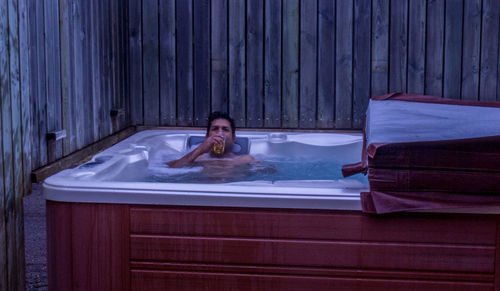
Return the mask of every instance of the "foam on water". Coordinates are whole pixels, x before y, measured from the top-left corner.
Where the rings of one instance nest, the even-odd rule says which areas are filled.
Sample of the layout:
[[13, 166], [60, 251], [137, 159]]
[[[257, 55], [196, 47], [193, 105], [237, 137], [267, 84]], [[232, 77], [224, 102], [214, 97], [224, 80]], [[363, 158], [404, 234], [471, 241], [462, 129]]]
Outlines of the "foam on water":
[[345, 179], [342, 177], [341, 170], [342, 163], [337, 160], [325, 158], [318, 159], [303, 158], [295, 156], [290, 157], [278, 156], [255, 156], [255, 162], [251, 164], [237, 165], [228, 166], [225, 164], [210, 163], [210, 165], [201, 166], [196, 164], [192, 167], [174, 168], [170, 168], [165, 164], [169, 161], [180, 158], [182, 154], [178, 152], [166, 151], [159, 151], [155, 156], [150, 159], [147, 171], [148, 174], [144, 181], [151, 182], [182, 183], [229, 183], [251, 181], [268, 181], [272, 182], [281, 181], [310, 180], [333, 181], [344, 188], [347, 187], [357, 187], [367, 184], [367, 178], [360, 174]]

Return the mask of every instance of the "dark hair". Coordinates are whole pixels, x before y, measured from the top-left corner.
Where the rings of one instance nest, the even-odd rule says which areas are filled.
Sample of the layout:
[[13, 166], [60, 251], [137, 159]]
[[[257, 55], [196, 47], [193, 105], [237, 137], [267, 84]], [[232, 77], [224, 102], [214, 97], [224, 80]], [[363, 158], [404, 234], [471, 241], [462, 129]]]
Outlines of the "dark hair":
[[209, 117], [207, 128], [207, 136], [209, 132], [212, 122], [217, 119], [224, 119], [230, 122], [232, 133], [235, 134], [236, 127], [235, 126], [234, 120], [226, 113], [221, 113], [223, 112], [215, 111], [217, 112], [212, 112]]

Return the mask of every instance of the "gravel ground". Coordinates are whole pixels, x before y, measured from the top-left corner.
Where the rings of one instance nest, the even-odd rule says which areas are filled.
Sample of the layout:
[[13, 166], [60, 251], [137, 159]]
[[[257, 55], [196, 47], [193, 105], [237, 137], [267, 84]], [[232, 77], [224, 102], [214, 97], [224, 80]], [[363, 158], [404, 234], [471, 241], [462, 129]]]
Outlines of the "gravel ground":
[[26, 272], [26, 291], [40, 291], [48, 289], [47, 272], [47, 255], [46, 232], [46, 216], [45, 201], [42, 196], [42, 189], [41, 184], [34, 183], [32, 193], [24, 198], [24, 218], [25, 240]]

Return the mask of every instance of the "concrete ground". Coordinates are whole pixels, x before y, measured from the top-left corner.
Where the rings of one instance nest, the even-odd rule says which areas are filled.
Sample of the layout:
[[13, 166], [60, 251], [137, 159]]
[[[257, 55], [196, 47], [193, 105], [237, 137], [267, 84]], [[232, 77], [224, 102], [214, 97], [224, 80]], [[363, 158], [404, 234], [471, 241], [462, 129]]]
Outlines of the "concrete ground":
[[48, 289], [47, 270], [47, 251], [46, 236], [45, 201], [42, 196], [42, 189], [41, 184], [34, 183], [32, 193], [24, 198], [24, 218], [25, 240], [26, 272], [26, 291], [40, 291]]

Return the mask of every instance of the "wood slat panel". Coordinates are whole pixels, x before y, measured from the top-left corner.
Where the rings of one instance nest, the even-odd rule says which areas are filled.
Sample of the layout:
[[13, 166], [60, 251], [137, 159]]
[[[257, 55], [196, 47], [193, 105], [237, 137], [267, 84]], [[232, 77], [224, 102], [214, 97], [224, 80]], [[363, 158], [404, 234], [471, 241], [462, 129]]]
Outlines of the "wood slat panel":
[[335, 101], [332, 97], [335, 93], [335, 57], [331, 50], [335, 45], [335, 29], [336, 17], [335, 8], [336, 2], [333, 0], [319, 0], [318, 3], [318, 87], [317, 121], [316, 125], [320, 128], [330, 128], [334, 127], [335, 117]]
[[208, 123], [208, 119], [210, 112], [210, 86], [211, 82], [210, 75], [210, 2], [207, 0], [194, 1], [194, 84], [194, 126], [206, 126]]
[[[78, 110], [82, 111], [83, 139], [83, 146], [84, 146], [93, 142], [93, 116], [92, 93], [92, 81], [91, 64], [91, 57], [90, 53], [91, 33], [89, 26], [90, 11], [89, 6], [90, 0], [80, 2], [80, 25], [79, 30], [82, 48], [82, 68], [81, 73], [83, 94], [82, 107]], [[85, 107], [85, 111], [81, 109]]]
[[101, 67], [99, 55], [99, 49], [100, 31], [98, 23], [99, 21], [99, 9], [97, 0], [91, 0], [89, 4], [91, 13], [90, 14], [90, 20], [91, 37], [90, 41], [91, 45], [90, 47], [91, 67], [92, 77], [91, 75], [92, 87], [91, 99], [92, 107], [92, 113], [93, 125], [91, 138], [93, 142], [98, 141], [102, 136], [100, 130], [100, 126], [103, 122], [101, 119], [102, 115], [100, 111], [101, 109], [101, 92], [100, 80], [101, 76]]
[[444, 19], [445, 13], [444, 4], [444, 0], [436, 0], [432, 1], [429, 1], [427, 7], [427, 30], [426, 57], [425, 80], [425, 93], [428, 95], [439, 96], [443, 96], [443, 63], [444, 41]]
[[371, 23], [371, 0], [356, 0], [354, 3], [354, 36], [355, 34], [354, 43], [353, 74], [353, 127], [358, 128], [363, 128], [365, 114], [371, 94], [370, 89], [370, 50], [365, 48], [370, 47]]
[[330, 241], [250, 239], [215, 237], [186, 237], [170, 236], [130, 235], [131, 260], [152, 260], [186, 262], [200, 262], [237, 264], [332, 267], [363, 268], [439, 271], [478, 272], [490, 273], [494, 271], [494, 258], [495, 248], [491, 246], [463, 246], [403, 243], [370, 243]]
[[[176, 82], [177, 78], [176, 73], [176, 35], [175, 28], [176, 24], [175, 9], [175, 0], [168, 0], [166, 1], [159, 1], [160, 17], [160, 72], [160, 95], [161, 93], [160, 103], [161, 113], [160, 111], [162, 125], [176, 125], [176, 109], [177, 103], [176, 96]], [[138, 102], [142, 101], [138, 98]]]
[[76, 286], [83, 290], [130, 290], [128, 234], [129, 227], [128, 206], [124, 205], [91, 204], [75, 203], [61, 203], [48, 201], [47, 206], [47, 219], [49, 260], [49, 288], [55, 290], [69, 290], [68, 286]]
[[229, 76], [229, 114], [234, 119], [236, 127], [246, 127], [246, 51], [246, 19], [245, 14], [246, 8], [244, 0], [229, 1]]
[[357, 213], [332, 212], [288, 211], [273, 210], [265, 211], [251, 210], [247, 211], [195, 209], [162, 209], [145, 207], [131, 209], [131, 233], [145, 234], [219, 236], [254, 237], [285, 239], [319, 239], [390, 242], [406, 242], [493, 245], [495, 241], [494, 232], [496, 225], [495, 218], [486, 216], [422, 215], [370, 216]]
[[500, 36], [499, 32], [500, 20], [500, 1], [490, 0], [483, 0], [483, 8], [481, 32], [481, 54], [480, 89], [479, 95], [481, 101], [495, 101], [498, 88], [497, 80], [498, 80], [499, 46]]
[[40, 165], [39, 158], [39, 146], [38, 123], [38, 111], [37, 107], [38, 85], [39, 80], [38, 71], [38, 45], [37, 43], [38, 39], [36, 31], [37, 27], [37, 20], [39, 17], [37, 14], [36, 3], [41, 1], [30, 1], [28, 9], [29, 13], [29, 26], [28, 30], [29, 34], [29, 66], [30, 82], [29, 86], [30, 90], [30, 112], [31, 116], [30, 120], [31, 126], [30, 140], [31, 152], [30, 154], [31, 158], [32, 168], [36, 168]]
[[389, 17], [390, 13], [389, 6], [389, 0], [373, 0], [372, 5], [372, 63], [371, 70], [372, 76], [371, 89], [374, 96], [383, 94], [388, 91], [389, 79]]
[[225, 264], [202, 264], [190, 263], [168, 262], [157, 262], [131, 261], [131, 271], [143, 271], [147, 270], [156, 271], [199, 272], [222, 273], [239, 273], [250, 274], [273, 275], [308, 276], [316, 276], [364, 279], [373, 278], [389, 278], [399, 280], [433, 280], [450, 281], [473, 282], [485, 282], [492, 283], [495, 279], [494, 274], [469, 273], [453, 272], [433, 272], [413, 271], [364, 269], [332, 268], [291, 267], [279, 266], [265, 266], [259, 265], [255, 266], [247, 265]]
[[479, 88], [479, 75], [480, 53], [481, 14], [481, 0], [468, 0], [464, 2], [464, 20], [462, 66], [462, 76], [461, 83], [462, 89], [461, 98], [467, 100], [478, 100]]
[[192, 46], [193, 42], [192, 31], [193, 31], [192, 10], [192, 1], [178, 1], [176, 4], [176, 44], [177, 52], [176, 56], [177, 68], [177, 75], [176, 79], [177, 83], [177, 125], [182, 126], [188, 126], [193, 124], [193, 50]]
[[22, 175], [24, 188], [23, 195], [26, 195], [31, 192], [31, 181], [29, 178], [31, 171], [31, 133], [30, 108], [31, 104], [30, 100], [31, 92], [30, 83], [31, 85], [29, 62], [30, 53], [29, 46], [29, 4], [28, 0], [19, 0], [19, 32], [20, 62], [21, 112], [22, 151], [23, 159], [22, 157], [23, 173]]
[[203, 289], [212, 290], [344, 290], [348, 291], [357, 290], [435, 290], [491, 290], [493, 285], [486, 283], [444, 282], [426, 281], [379, 279], [352, 279], [346, 278], [302, 277], [280, 276], [276, 275], [272, 276], [263, 276], [257, 277], [247, 274], [214, 273], [167, 272], [134, 270], [131, 275], [132, 289], [152, 291], [157, 290], [163, 290], [164, 286], [181, 290], [199, 290]]
[[6, 255], [3, 260], [6, 265], [5, 282], [5, 290], [14, 289], [22, 278], [19, 278], [18, 269], [23, 267], [18, 265], [17, 254], [17, 245], [16, 208], [15, 169], [14, 164], [16, 156], [13, 143], [14, 125], [12, 118], [15, 114], [12, 110], [12, 78], [17, 76], [12, 75], [9, 43], [13, 33], [17, 35], [17, 31], [10, 31], [11, 17], [17, 17], [17, 15], [9, 15], [10, 4], [3, 0], [0, 4], [0, 32], [0, 78], [1, 126], [3, 165], [3, 187], [2, 192], [3, 206], [2, 211], [3, 220], [2, 231], [5, 236], [5, 243], [2, 248]]
[[[142, 0], [129, 0], [129, 13], [128, 17], [129, 29], [129, 51], [130, 55], [129, 60], [130, 65], [129, 67], [130, 81], [129, 85], [130, 95], [129, 100], [131, 108], [130, 115], [132, 125], [143, 124], [143, 90], [142, 39]], [[163, 46], [164, 43], [170, 44], [169, 42], [164, 40], [164, 33], [168, 31], [168, 26], [161, 26], [164, 28], [159, 31], [160, 43], [160, 73], [165, 72], [161, 69], [165, 67], [164, 62], [165, 60]], [[160, 22], [169, 19], [175, 22], [164, 14], [162, 8], [166, 6], [167, 3], [171, 3], [171, 1], [160, 1]], [[161, 80], [160, 84], [165, 87], [163, 78], [164, 74], [160, 75]], [[162, 108], [161, 112], [165, 115], [169, 109]], [[166, 90], [162, 90], [163, 87], [159, 87], [162, 94], [166, 92]], [[175, 67], [167, 67], [171, 69], [175, 71]], [[99, 23], [102, 29], [102, 23]], [[175, 76], [175, 72], [171, 75]], [[175, 97], [175, 90], [173, 95]], [[163, 95], [161, 99], [163, 101]]]
[[75, 122], [75, 133], [77, 149], [84, 147], [85, 143], [85, 127], [84, 116], [85, 110], [81, 110], [85, 107], [84, 85], [83, 80], [84, 76], [83, 47], [83, 42], [82, 35], [83, 31], [82, 22], [83, 22], [81, 13], [82, 7], [82, 0], [77, 0], [72, 3], [73, 19], [73, 27], [74, 41], [73, 45], [74, 55], [74, 93], [73, 112], [72, 110], [73, 118], [73, 122]]
[[300, 77], [299, 91], [300, 89], [299, 112], [300, 116], [299, 123], [299, 128], [315, 128], [316, 124], [317, 72], [317, 59], [318, 23], [317, 19], [318, 5], [318, 0], [302, 1], [300, 5], [300, 65], [299, 63], [300, 71], [299, 77]]
[[[11, 117], [12, 127], [12, 149], [13, 185], [14, 194], [12, 198], [14, 199], [12, 209], [7, 208], [7, 210], [13, 212], [13, 220], [6, 222], [14, 226], [14, 233], [7, 233], [8, 240], [12, 241], [15, 247], [8, 249], [9, 267], [13, 280], [9, 280], [10, 289], [25, 289], [25, 255], [23, 251], [24, 235], [23, 198], [24, 194], [23, 175], [23, 157], [22, 146], [23, 142], [21, 132], [22, 125], [21, 94], [20, 81], [21, 77], [20, 72], [20, 53], [19, 4], [19, 0], [12, 0], [8, 2], [9, 42], [9, 55], [10, 87], [11, 109], [12, 113]], [[12, 215], [8, 215], [12, 220]], [[2, 138], [10, 138], [5, 136]]]
[[280, 127], [281, 123], [281, 73], [282, 65], [281, 61], [282, 57], [282, 41], [281, 37], [282, 25], [282, 5], [281, 1], [265, 0], [264, 17], [266, 21], [264, 29], [265, 36], [264, 45], [264, 119], [264, 127]]
[[247, 59], [249, 60], [246, 64], [247, 105], [246, 126], [249, 127], [262, 127], [264, 123], [263, 120], [264, 82], [264, 22], [261, 20], [264, 19], [264, 0], [255, 0], [251, 1], [247, 1], [247, 13], [246, 17], [247, 27], [247, 35], [246, 39], [247, 43], [246, 49]]
[[158, 64], [160, 64], [158, 38], [159, 40], [158, 23], [158, 1], [154, 0], [143, 0], [142, 5], [142, 15], [143, 61], [144, 107], [144, 125], [160, 125], [159, 107], [160, 109], [159, 92], [160, 87], [159, 78], [159, 68]]
[[61, 68], [61, 82], [62, 118], [62, 128], [66, 130], [67, 137], [63, 139], [63, 155], [67, 155], [76, 150], [76, 130], [74, 121], [73, 108], [74, 110], [73, 101], [74, 92], [73, 85], [74, 68], [73, 55], [73, 38], [72, 3], [68, 0], [59, 1], [59, 11], [60, 15], [59, 19], [60, 31], [60, 46]]
[[298, 127], [298, 108], [299, 90], [298, 86], [299, 76], [298, 69], [299, 71], [299, 1], [295, 0], [289, 0], [282, 3], [283, 26], [282, 27], [282, 76], [282, 128], [294, 128]]
[[109, 44], [110, 36], [110, 29], [111, 29], [109, 13], [109, 2], [105, 2], [99, 1], [99, 9], [101, 34], [100, 48], [101, 46], [100, 54], [102, 67], [101, 70], [101, 86], [104, 97], [101, 104], [101, 120], [103, 120], [103, 124], [101, 124], [101, 130], [102, 138], [112, 134], [112, 125], [110, 115], [112, 90], [110, 84], [110, 68], [111, 48]]
[[228, 17], [227, 12], [228, 4], [228, 0], [212, 0], [211, 5], [211, 97], [211, 107], [212, 111], [216, 111], [227, 112], [228, 108], [228, 40], [227, 36], [228, 24]]
[[9, 73], [8, 66], [9, 62], [8, 45], [8, 9], [6, 1], [1, 1], [0, 4], [0, 103], [1, 121], [0, 135], [2, 138], [2, 142], [0, 142], [0, 193], [0, 208], [2, 212], [0, 216], [0, 245], [3, 249], [0, 253], [0, 289], [7, 290], [10, 277], [10, 270], [8, 262], [9, 258], [6, 250], [11, 250], [8, 237], [9, 229], [9, 225], [8, 220], [11, 216], [5, 211], [8, 207], [7, 200], [9, 193], [12, 197], [12, 193], [7, 192], [10, 183], [12, 186], [12, 176], [11, 159], [4, 154], [9, 150], [5, 148], [5, 144], [12, 139], [6, 134], [4, 127], [8, 125], [4, 123], [4, 117], [8, 116], [6, 111], [10, 111], [10, 108], [5, 108], [8, 98], [10, 101], [10, 92], [8, 91], [9, 83]]
[[427, 4], [426, 0], [409, 1], [409, 26], [408, 49], [408, 93], [419, 94], [424, 94], [425, 76], [426, 39], [427, 17], [426, 8]]
[[407, 91], [407, 62], [408, 28], [408, 0], [402, 0], [398, 1], [390, 1], [390, 18], [389, 49], [390, 53], [389, 58], [389, 92], [403, 92]]
[[456, 85], [461, 83], [462, 61], [463, 21], [463, 0], [447, 0], [445, 6], [445, 38], [444, 67], [443, 96], [449, 98], [460, 99], [461, 93], [461, 86]]
[[335, 125], [336, 128], [351, 128], [352, 124], [352, 104], [353, 82], [352, 76], [353, 70], [353, 23], [354, 19], [353, 12], [353, 1], [337, 1], [336, 20], [336, 63], [335, 108], [336, 112], [335, 113], [336, 120]]
[[[72, 253], [72, 218], [72, 208], [71, 204], [47, 202], [46, 207], [47, 244], [47, 261], [48, 287], [52, 290], [71, 290], [73, 277], [72, 271], [72, 262], [73, 258]], [[57, 270], [68, 270], [63, 276], [57, 274]]]
[[47, 164], [47, 148], [46, 135], [47, 131], [46, 126], [47, 126], [46, 105], [46, 75], [45, 46], [44, 37], [45, 31], [44, 22], [44, 0], [40, 1], [36, 1], [36, 21], [34, 29], [36, 34], [37, 42], [37, 47], [35, 48], [37, 51], [37, 72], [36, 79], [38, 80], [36, 97], [33, 98], [36, 114], [35, 124], [34, 128], [37, 132], [37, 139], [32, 142], [37, 144], [36, 149], [38, 149], [34, 164], [35, 168]]

